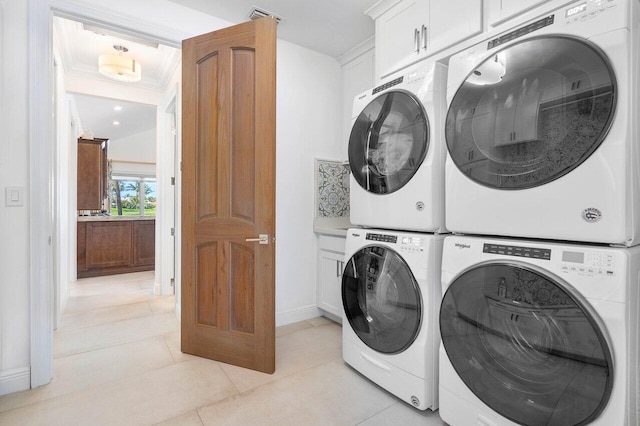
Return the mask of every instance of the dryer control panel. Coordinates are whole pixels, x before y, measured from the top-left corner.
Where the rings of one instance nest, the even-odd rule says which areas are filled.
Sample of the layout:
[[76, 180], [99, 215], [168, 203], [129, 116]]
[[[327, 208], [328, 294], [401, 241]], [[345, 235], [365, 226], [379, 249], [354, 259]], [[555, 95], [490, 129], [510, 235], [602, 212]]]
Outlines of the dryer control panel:
[[615, 276], [615, 255], [601, 252], [562, 251], [562, 256], [561, 273], [572, 273], [584, 276]]
[[419, 237], [401, 237], [400, 242], [400, 250], [406, 252], [420, 252], [424, 251], [424, 239]]

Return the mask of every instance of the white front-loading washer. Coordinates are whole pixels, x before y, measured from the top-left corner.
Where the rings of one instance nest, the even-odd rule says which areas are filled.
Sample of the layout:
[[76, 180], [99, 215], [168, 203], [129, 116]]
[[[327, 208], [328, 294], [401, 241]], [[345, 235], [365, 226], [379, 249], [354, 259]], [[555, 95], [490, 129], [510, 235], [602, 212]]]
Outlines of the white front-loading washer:
[[451, 426], [500, 426], [525, 425], [570, 426], [574, 425], [637, 426], [639, 419], [637, 394], [638, 374], [638, 324], [640, 273], [640, 247], [622, 248], [582, 244], [479, 237], [451, 236], [444, 241], [442, 271], [443, 299], [439, 318], [442, 342], [440, 352], [440, 417]]
[[632, 245], [640, 243], [640, 158], [638, 122], [640, 91], [639, 3], [627, 0], [581, 0], [565, 5], [508, 30], [490, 33], [485, 40], [451, 57], [448, 70], [448, 109], [445, 132], [448, 155], [446, 163], [446, 227], [455, 233], [509, 236]]
[[368, 227], [430, 232], [444, 232], [444, 162], [446, 154], [442, 131], [446, 109], [446, 66], [439, 63], [422, 61], [402, 71], [380, 85], [357, 96], [354, 101], [352, 125], [348, 148], [349, 163], [351, 172], [350, 185], [350, 220], [352, 224]]
[[443, 235], [385, 231], [370, 229], [350, 229], [347, 234], [345, 260], [342, 282], [343, 317], [342, 338], [344, 360], [362, 374], [380, 386], [416, 408], [436, 410], [438, 406], [437, 391], [439, 333], [437, 324], [441, 290], [439, 281]]

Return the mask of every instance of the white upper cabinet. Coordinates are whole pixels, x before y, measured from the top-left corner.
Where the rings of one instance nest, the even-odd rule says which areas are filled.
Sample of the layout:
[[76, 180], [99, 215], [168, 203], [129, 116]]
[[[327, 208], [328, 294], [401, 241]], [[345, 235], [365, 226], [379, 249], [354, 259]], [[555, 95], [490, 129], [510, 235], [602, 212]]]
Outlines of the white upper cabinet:
[[549, 1], [550, 0], [489, 0], [488, 24], [492, 26], [496, 26], [507, 20], [514, 18], [531, 9]]
[[380, 79], [411, 64], [483, 31], [483, 20], [482, 15], [483, 5], [482, 0], [382, 0], [365, 12], [375, 20], [376, 68], [376, 77]]

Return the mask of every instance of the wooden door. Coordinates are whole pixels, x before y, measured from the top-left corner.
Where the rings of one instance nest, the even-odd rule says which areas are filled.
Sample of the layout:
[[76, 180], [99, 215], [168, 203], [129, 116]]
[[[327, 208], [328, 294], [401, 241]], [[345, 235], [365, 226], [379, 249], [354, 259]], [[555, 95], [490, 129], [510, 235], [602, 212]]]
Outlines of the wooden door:
[[[183, 352], [269, 373], [275, 371], [275, 92], [276, 66], [276, 20], [263, 18], [183, 41], [183, 58], [182, 252], [182, 330], [181, 343]], [[264, 245], [257, 241], [259, 234], [267, 234]]]

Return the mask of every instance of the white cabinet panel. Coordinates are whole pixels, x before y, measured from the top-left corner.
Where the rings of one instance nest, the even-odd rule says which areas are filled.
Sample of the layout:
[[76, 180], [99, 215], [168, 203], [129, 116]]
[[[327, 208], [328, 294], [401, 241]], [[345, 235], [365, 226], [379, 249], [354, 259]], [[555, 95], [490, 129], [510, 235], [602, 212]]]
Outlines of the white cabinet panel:
[[318, 291], [318, 307], [338, 317], [341, 317], [342, 308], [341, 289], [342, 272], [344, 266], [343, 255], [329, 251], [319, 250], [318, 257], [319, 276]]
[[411, 63], [421, 56], [421, 30], [428, 25], [428, 10], [429, 6], [427, 0], [404, 0], [394, 6], [376, 19], [376, 71], [379, 76], [387, 75], [396, 70], [399, 65]]
[[495, 26], [509, 19], [515, 18], [520, 14], [551, 0], [489, 0], [489, 25]]
[[390, 0], [383, 0], [366, 12], [375, 20], [376, 60], [376, 77], [380, 79], [448, 47], [482, 32], [484, 28], [483, 19], [483, 0], [404, 0], [394, 3]]
[[342, 273], [344, 269], [344, 258], [345, 238], [339, 237], [320, 235], [318, 239], [317, 264], [317, 303], [319, 308], [328, 313], [331, 314], [330, 318], [336, 320], [341, 320], [342, 312], [342, 300], [341, 293]]
[[429, 22], [427, 45], [427, 53], [433, 53], [454, 45], [458, 42], [481, 33], [483, 30], [483, 21], [482, 14], [483, 4], [482, 0], [449, 0], [445, 1], [431, 1], [429, 13], [430, 17]]

